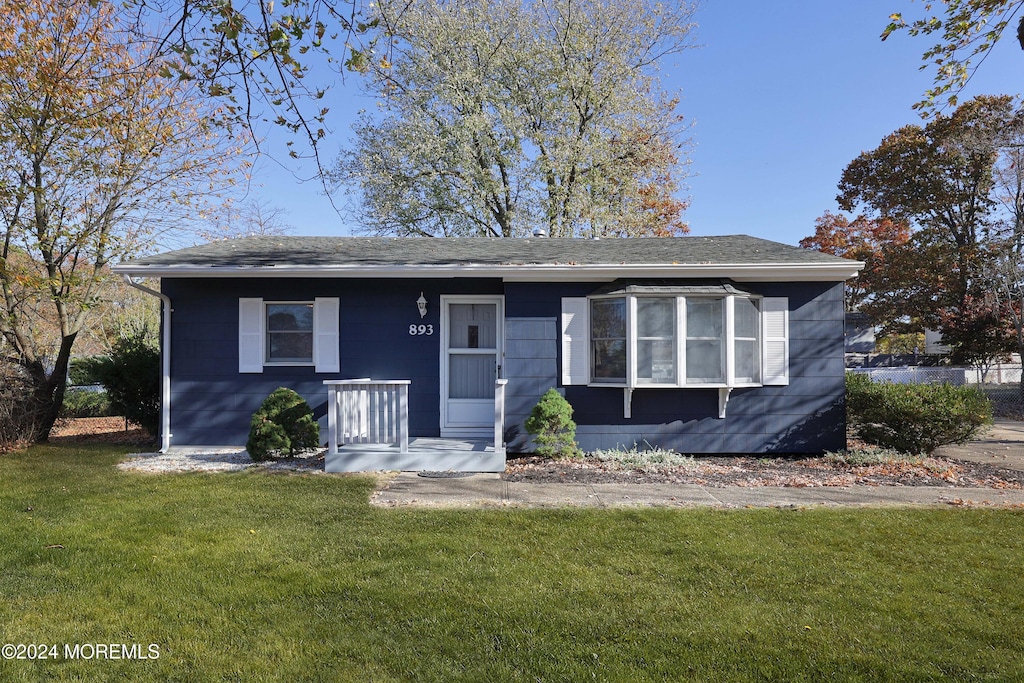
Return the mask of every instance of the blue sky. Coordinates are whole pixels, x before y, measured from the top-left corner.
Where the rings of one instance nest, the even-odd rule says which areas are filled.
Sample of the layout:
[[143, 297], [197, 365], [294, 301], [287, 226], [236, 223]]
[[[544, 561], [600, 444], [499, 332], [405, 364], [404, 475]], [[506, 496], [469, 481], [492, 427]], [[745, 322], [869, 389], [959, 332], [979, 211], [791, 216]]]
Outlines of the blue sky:
[[[903, 11], [907, 18], [923, 15], [924, 3], [901, 0], [830, 0], [783, 2], [706, 0], [697, 13], [697, 47], [664, 63], [661, 78], [664, 89], [681, 93], [680, 113], [693, 123], [689, 192], [692, 203], [685, 215], [693, 235], [746, 234], [791, 244], [812, 233], [814, 220], [827, 210], [836, 211], [836, 187], [843, 168], [861, 152], [876, 147], [885, 135], [906, 124], [922, 121], [911, 107], [931, 83], [931, 72], [919, 72], [920, 55], [934, 40], [897, 35], [882, 43], [879, 37], [893, 11]], [[302, 235], [347, 235], [356, 227], [337, 214], [316, 180], [301, 182], [314, 174], [312, 164], [286, 158], [279, 131], [272, 131], [264, 146], [272, 157], [257, 162], [251, 193], [287, 211], [286, 220]], [[1024, 54], [1010, 35], [987, 61], [961, 97], [962, 101], [976, 94], [1018, 93], [1024, 67]], [[351, 136], [350, 123], [355, 112], [373, 103], [358, 91], [358, 78], [349, 76], [330, 91], [331, 131], [323, 150], [330, 160]], [[342, 206], [347, 199], [336, 196], [335, 203]]]

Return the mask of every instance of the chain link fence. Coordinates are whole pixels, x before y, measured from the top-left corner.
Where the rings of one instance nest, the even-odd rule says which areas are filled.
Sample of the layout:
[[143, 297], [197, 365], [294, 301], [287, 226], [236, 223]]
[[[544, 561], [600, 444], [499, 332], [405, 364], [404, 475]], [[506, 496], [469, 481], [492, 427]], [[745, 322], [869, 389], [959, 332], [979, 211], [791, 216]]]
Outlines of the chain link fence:
[[864, 367], [848, 368], [849, 372], [869, 375], [873, 381], [899, 383], [947, 383], [959, 386], [976, 386], [986, 394], [992, 403], [994, 416], [1024, 421], [1024, 388], [1021, 383], [1023, 366], [1019, 363], [1002, 363], [992, 365], [986, 369], [971, 367], [938, 367], [916, 366], [890, 367]]

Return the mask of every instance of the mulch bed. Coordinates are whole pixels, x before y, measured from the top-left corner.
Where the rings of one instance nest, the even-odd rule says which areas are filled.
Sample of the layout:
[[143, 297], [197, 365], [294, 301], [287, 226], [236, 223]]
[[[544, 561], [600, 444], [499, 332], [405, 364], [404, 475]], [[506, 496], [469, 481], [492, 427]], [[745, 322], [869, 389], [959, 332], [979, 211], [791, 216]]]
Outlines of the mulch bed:
[[503, 478], [510, 481], [587, 483], [668, 483], [691, 484], [713, 487], [735, 486], [818, 487], [862, 485], [875, 486], [935, 486], [1006, 489], [1024, 489], [1024, 472], [986, 464], [943, 458], [926, 458], [916, 463], [904, 462], [851, 466], [821, 457], [787, 457], [717, 456], [695, 457], [692, 465], [644, 470], [625, 469], [590, 459], [557, 461], [537, 456], [509, 458]]

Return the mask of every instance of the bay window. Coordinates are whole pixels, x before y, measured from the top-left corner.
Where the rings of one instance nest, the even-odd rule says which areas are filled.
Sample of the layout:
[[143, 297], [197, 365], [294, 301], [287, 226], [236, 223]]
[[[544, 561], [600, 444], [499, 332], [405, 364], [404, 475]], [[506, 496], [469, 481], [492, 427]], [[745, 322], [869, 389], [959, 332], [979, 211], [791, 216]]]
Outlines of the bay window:
[[[563, 298], [562, 334], [563, 338], [563, 384], [584, 384], [623, 387], [629, 389], [648, 387], [717, 387], [723, 390], [771, 384], [788, 384], [788, 299], [777, 297], [762, 297], [726, 284], [707, 285], [642, 285], [610, 286], [587, 297]], [[581, 356], [589, 360], [584, 367]]]

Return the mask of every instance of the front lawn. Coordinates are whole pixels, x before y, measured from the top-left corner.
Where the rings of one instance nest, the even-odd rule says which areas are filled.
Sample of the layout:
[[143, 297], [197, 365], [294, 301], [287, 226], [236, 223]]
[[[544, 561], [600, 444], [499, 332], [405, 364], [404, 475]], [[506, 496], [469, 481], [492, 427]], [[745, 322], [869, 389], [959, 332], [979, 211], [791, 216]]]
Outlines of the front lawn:
[[[1021, 680], [1024, 676], [1024, 515], [1021, 511], [944, 509], [770, 510], [383, 510], [369, 507], [370, 477], [249, 473], [204, 475], [138, 475], [114, 469], [124, 449], [40, 447], [0, 457], [0, 644], [57, 644], [57, 660], [0, 659], [2, 681], [446, 681]], [[82, 657], [109, 643], [141, 646], [134, 654], [160, 655], [147, 660]], [[94, 645], [68, 660], [63, 645]]]

